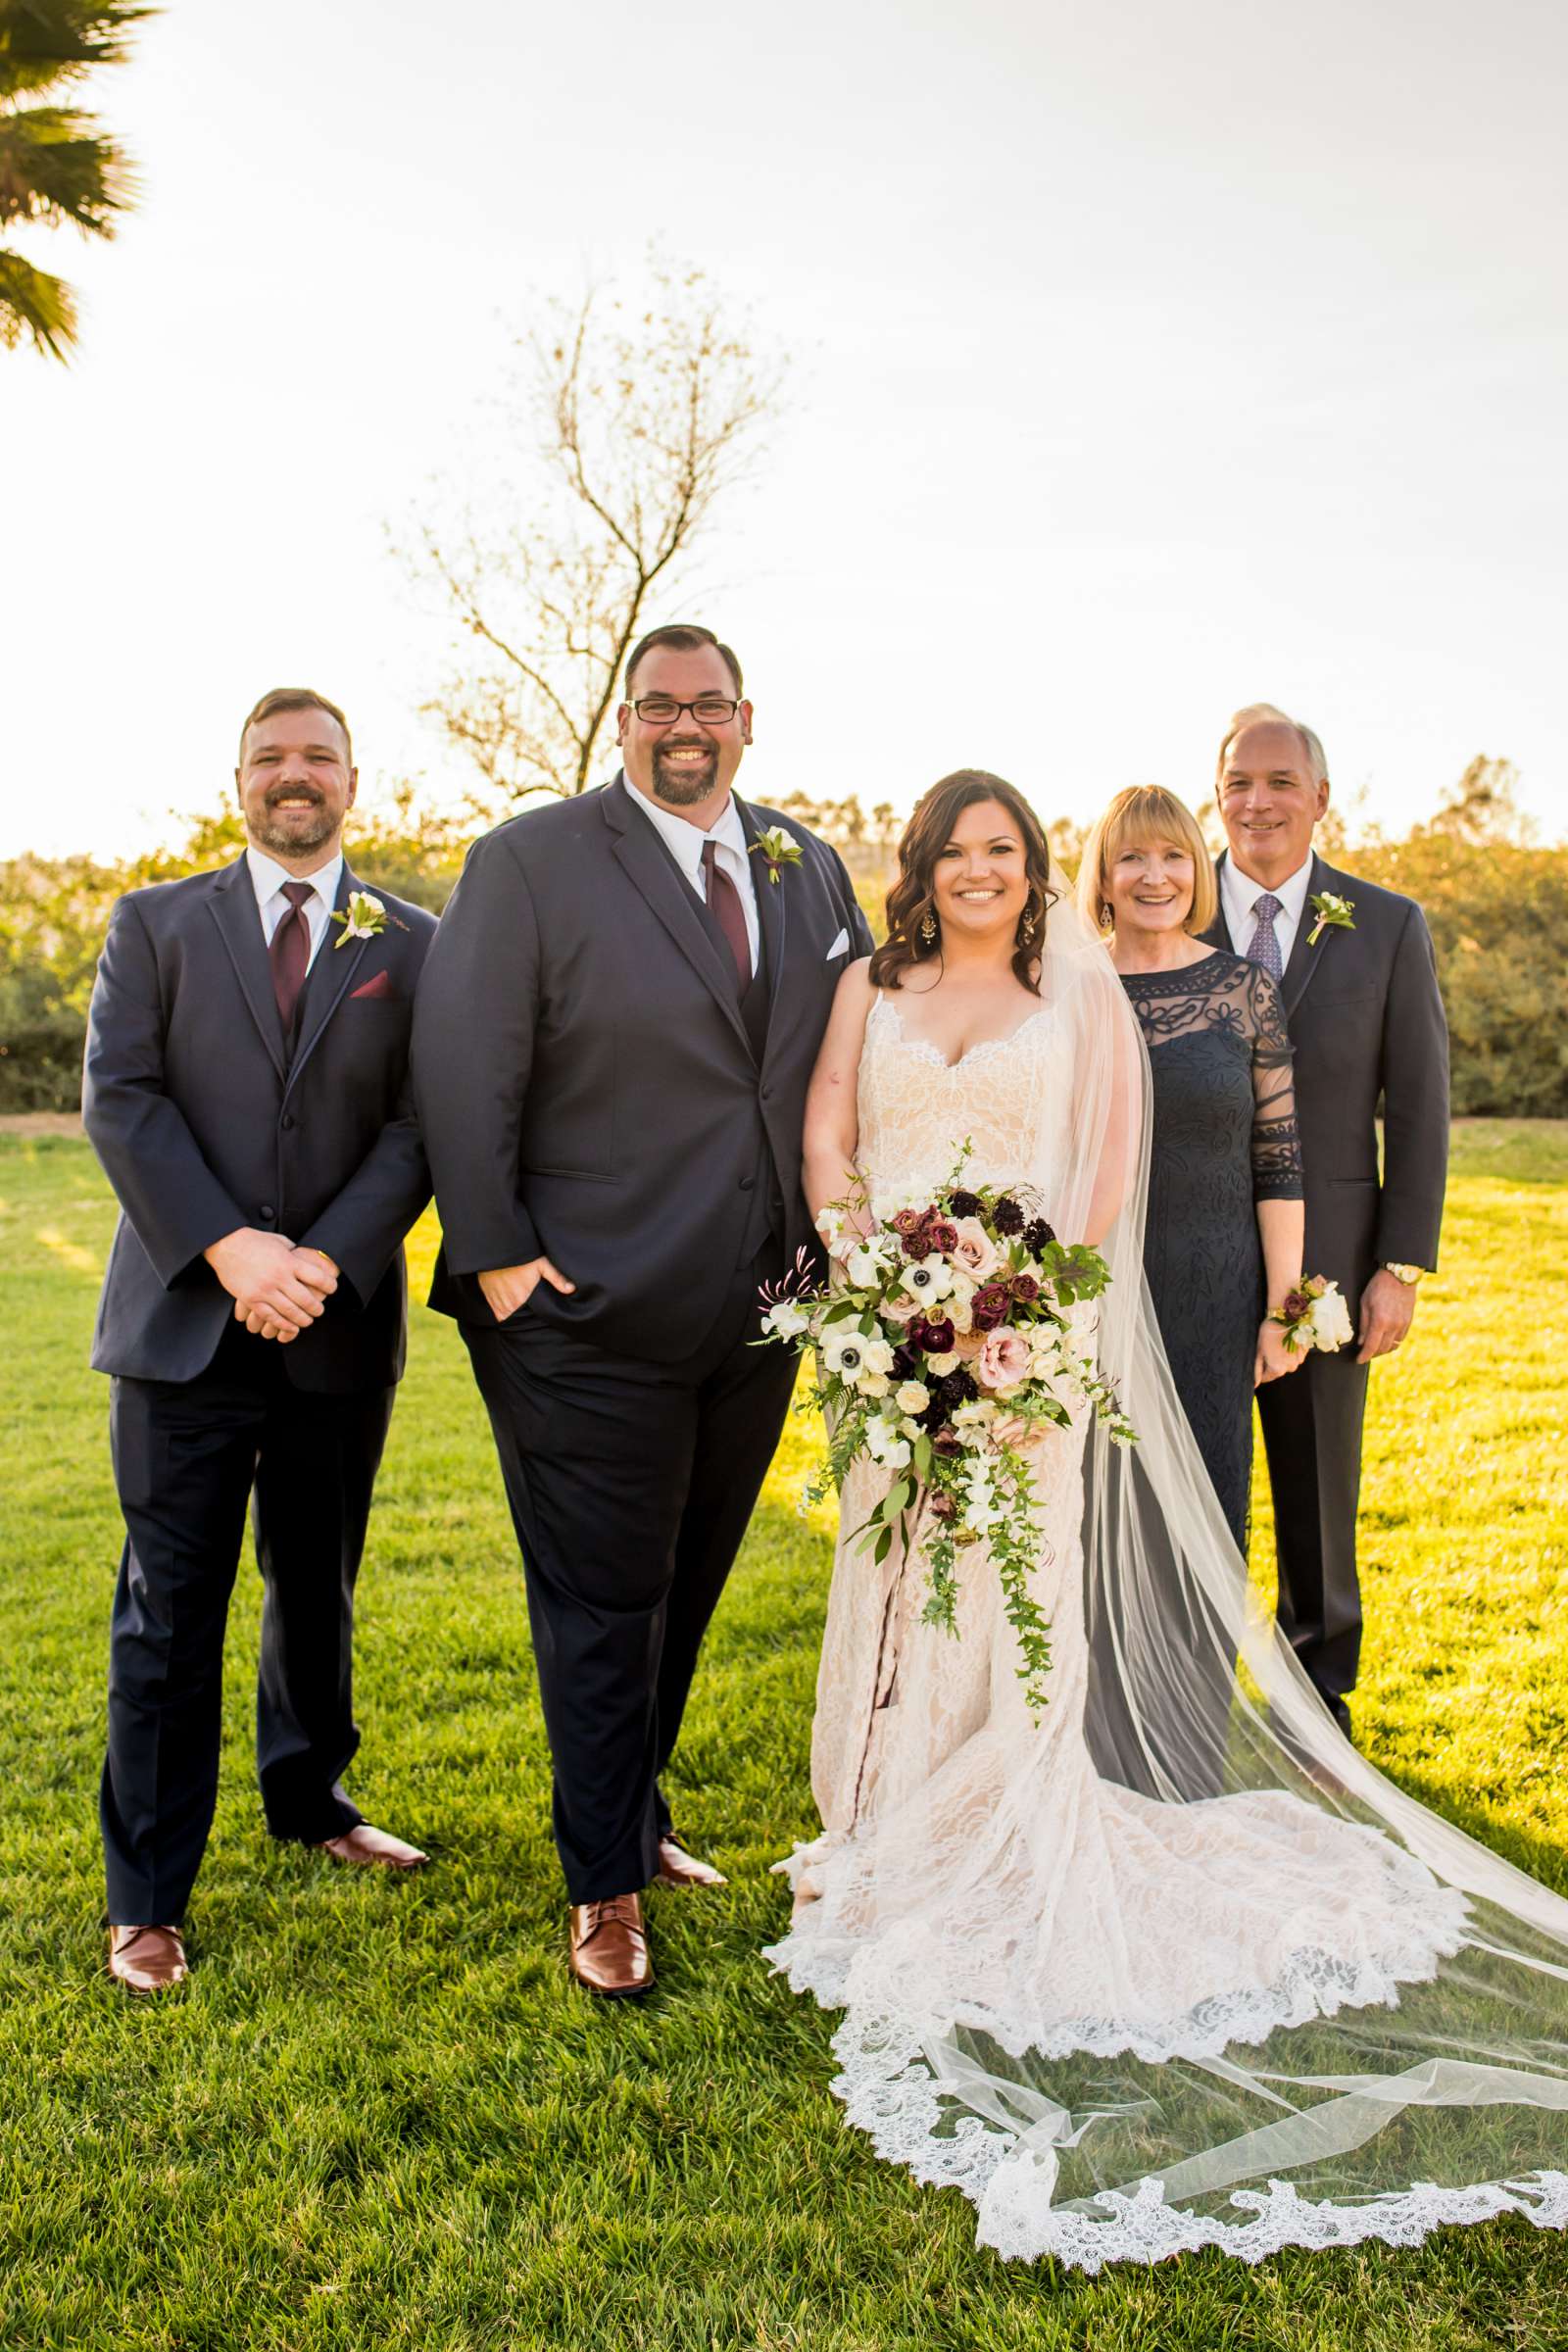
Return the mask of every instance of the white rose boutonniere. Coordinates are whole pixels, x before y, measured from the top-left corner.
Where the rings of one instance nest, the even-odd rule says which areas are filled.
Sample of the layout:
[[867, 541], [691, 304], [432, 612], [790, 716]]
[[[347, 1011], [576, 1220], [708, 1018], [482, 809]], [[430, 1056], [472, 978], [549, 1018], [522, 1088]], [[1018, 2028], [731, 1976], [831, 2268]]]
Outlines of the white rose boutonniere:
[[1312, 895], [1309, 903], [1317, 918], [1307, 937], [1307, 945], [1311, 947], [1316, 945], [1321, 934], [1326, 927], [1354, 930], [1353, 913], [1353, 902], [1326, 892]]
[[402, 930], [408, 927], [397, 918], [390, 918], [383, 902], [368, 891], [352, 891], [345, 908], [333, 910], [330, 920], [341, 927], [334, 945], [338, 950], [350, 942], [374, 939], [384, 934], [389, 918]]
[[751, 855], [762, 856], [766, 865], [770, 885], [777, 885], [784, 867], [800, 863], [803, 855], [801, 845], [781, 828], [773, 827], [763, 831], [752, 846]]

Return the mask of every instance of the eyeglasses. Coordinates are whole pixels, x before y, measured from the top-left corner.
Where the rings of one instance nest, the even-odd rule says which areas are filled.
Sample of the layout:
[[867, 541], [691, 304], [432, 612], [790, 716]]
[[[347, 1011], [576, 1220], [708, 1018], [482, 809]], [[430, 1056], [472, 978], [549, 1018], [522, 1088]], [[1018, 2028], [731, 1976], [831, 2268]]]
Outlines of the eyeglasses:
[[723, 725], [731, 720], [740, 707], [738, 700], [714, 695], [701, 696], [691, 701], [682, 702], [665, 695], [653, 695], [633, 702], [630, 707], [644, 724], [662, 726], [672, 723], [688, 710], [699, 724]]

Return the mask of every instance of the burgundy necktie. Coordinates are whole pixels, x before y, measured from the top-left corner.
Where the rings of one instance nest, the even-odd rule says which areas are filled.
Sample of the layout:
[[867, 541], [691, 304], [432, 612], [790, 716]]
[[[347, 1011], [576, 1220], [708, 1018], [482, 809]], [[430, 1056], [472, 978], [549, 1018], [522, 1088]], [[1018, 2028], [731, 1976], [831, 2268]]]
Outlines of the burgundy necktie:
[[708, 904], [716, 916], [730, 950], [735, 965], [739, 993], [744, 994], [753, 978], [748, 927], [739, 892], [730, 877], [717, 863], [716, 844], [710, 840], [703, 845], [702, 860]]
[[270, 942], [270, 957], [273, 990], [285, 1036], [291, 1033], [295, 1010], [308, 968], [310, 954], [310, 930], [303, 906], [314, 894], [315, 885], [307, 881], [289, 881], [281, 887], [290, 906], [277, 923]]

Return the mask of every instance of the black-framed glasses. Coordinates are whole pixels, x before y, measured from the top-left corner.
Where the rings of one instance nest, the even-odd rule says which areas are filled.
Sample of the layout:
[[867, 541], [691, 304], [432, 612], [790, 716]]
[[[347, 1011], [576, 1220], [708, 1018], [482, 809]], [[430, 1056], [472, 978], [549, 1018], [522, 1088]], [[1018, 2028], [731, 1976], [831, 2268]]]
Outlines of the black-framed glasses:
[[636, 700], [630, 706], [641, 722], [650, 725], [661, 726], [672, 723], [688, 710], [699, 724], [715, 725], [728, 724], [740, 707], [738, 699], [709, 694], [684, 702], [666, 695], [653, 695]]

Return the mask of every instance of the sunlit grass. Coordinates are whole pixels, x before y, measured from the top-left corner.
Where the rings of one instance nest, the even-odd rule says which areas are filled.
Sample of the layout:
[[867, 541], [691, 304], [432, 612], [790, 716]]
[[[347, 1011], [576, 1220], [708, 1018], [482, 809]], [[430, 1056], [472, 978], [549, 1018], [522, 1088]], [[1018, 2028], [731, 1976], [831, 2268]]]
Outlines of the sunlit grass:
[[[105, 1444], [106, 1386], [84, 1370], [96, 1285], [113, 1218], [86, 1148], [54, 1137], [0, 1142], [5, 1471], [0, 1620], [0, 1763], [6, 1793], [0, 1886], [0, 2344], [352, 2352], [361, 2346], [863, 2352], [1273, 2347], [1396, 2352], [1562, 2342], [1568, 2244], [1514, 2220], [1447, 2233], [1419, 2250], [1279, 2256], [1251, 2272], [1213, 2255], [1091, 2280], [976, 2252], [969, 2206], [874, 2162], [828, 2096], [830, 2021], [784, 1990], [757, 1957], [788, 1907], [766, 1865], [810, 1826], [805, 1750], [829, 1555], [825, 1518], [795, 1515], [808, 1433], [794, 1424], [710, 1641], [678, 1775], [682, 1814], [732, 1876], [724, 1894], [651, 1900], [662, 1985], [645, 2006], [593, 2007], [568, 1984], [522, 1592], [484, 1425], [454, 1332], [418, 1311], [362, 1588], [359, 1700], [367, 1740], [353, 1783], [371, 1817], [431, 1844], [435, 1867], [409, 1886], [343, 1873], [264, 1837], [249, 1762], [258, 1590], [243, 1578], [232, 1617], [223, 1792], [191, 1919], [195, 1972], [182, 1997], [152, 2010], [126, 2005], [103, 1980], [94, 1795], [103, 1735], [104, 1639], [119, 1538]], [[1364, 1501], [1370, 1637], [1356, 1721], [1365, 1746], [1406, 1786], [1558, 1885], [1568, 1884], [1568, 1477], [1560, 1435], [1568, 1419], [1568, 1128], [1479, 1124], [1459, 1130], [1443, 1274], [1423, 1291], [1417, 1339], [1375, 1378]]]

